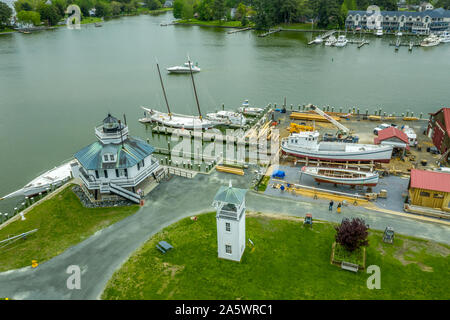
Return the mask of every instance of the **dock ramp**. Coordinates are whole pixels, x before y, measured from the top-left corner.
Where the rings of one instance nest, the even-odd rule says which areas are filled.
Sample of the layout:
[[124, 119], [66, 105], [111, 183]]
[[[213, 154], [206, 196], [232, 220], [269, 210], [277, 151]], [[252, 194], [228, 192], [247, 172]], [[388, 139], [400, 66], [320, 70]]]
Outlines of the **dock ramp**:
[[111, 192], [115, 194], [123, 197], [127, 199], [136, 203], [140, 203], [141, 197], [141, 196], [126, 189], [115, 184], [111, 183], [109, 183], [110, 191]]

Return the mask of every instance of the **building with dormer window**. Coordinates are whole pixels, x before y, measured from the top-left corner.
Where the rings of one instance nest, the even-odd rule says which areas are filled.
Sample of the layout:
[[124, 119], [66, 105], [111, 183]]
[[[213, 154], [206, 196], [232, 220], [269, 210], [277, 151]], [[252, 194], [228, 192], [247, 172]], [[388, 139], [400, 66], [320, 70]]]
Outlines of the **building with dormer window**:
[[163, 169], [159, 165], [159, 161], [152, 156], [155, 148], [138, 138], [129, 136], [128, 127], [116, 118], [108, 114], [101, 125], [95, 128], [95, 134], [98, 140], [77, 152], [74, 156], [76, 160], [72, 166], [72, 172], [74, 177], [80, 179], [83, 184], [83, 189], [89, 198], [96, 200], [116, 198], [125, 198], [134, 202], [139, 203], [143, 194], [143, 191], [147, 185], [157, 178]]

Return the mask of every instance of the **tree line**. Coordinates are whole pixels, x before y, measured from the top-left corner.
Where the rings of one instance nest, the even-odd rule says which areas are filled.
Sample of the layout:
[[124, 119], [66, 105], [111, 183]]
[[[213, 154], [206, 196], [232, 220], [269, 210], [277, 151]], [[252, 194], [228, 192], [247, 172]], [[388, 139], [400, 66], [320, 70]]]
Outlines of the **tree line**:
[[[345, 24], [345, 19], [349, 10], [366, 10], [369, 5], [377, 5], [383, 10], [397, 10], [397, 0], [174, 0], [174, 17], [180, 19], [190, 19], [195, 16], [197, 19], [206, 21], [213, 20], [232, 20], [230, 8], [236, 8], [236, 13], [234, 20], [245, 20], [250, 16], [256, 27], [263, 28], [271, 27], [281, 23], [311, 22], [317, 22], [318, 27], [327, 28], [342, 28]], [[450, 0], [438, 0], [441, 1], [450, 1]]]
[[[49, 26], [54, 26], [66, 16], [66, 9], [71, 4], [75, 4], [80, 7], [82, 18], [89, 17], [92, 9], [96, 9], [94, 16], [99, 17], [106, 17], [117, 16], [123, 14], [130, 14], [137, 13], [141, 7], [150, 10], [155, 10], [163, 7], [164, 0], [73, 0], [17, 0], [14, 4], [15, 11], [17, 12], [17, 22], [36, 26], [42, 24]], [[4, 3], [0, 1], [0, 29], [9, 26], [12, 14], [12, 10]]]

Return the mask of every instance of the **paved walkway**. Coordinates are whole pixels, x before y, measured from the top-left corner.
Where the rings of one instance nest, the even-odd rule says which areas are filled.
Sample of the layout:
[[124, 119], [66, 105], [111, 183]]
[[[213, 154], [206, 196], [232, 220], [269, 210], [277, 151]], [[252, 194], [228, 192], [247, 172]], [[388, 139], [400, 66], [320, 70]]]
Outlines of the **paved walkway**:
[[[220, 185], [227, 185], [230, 178], [236, 187], [248, 188], [251, 178], [248, 174], [243, 177], [215, 172], [210, 175], [197, 175], [193, 180], [176, 177], [159, 185], [147, 198], [145, 206], [135, 214], [99, 232], [77, 245], [70, 248], [60, 255], [40, 265], [35, 269], [31, 267], [0, 273], [0, 297], [7, 297], [15, 299], [98, 299], [111, 276], [129, 257], [137, 249], [156, 232], [182, 218], [204, 212], [212, 211], [211, 203], [214, 195]], [[351, 217], [356, 216], [363, 217], [372, 228], [383, 230], [387, 224], [393, 226], [398, 233], [412, 235], [450, 244], [449, 230], [447, 226], [413, 220], [384, 213], [375, 212], [352, 206], [344, 208], [341, 215], [329, 212], [325, 202], [306, 202], [295, 199], [280, 198], [249, 192], [247, 196], [247, 208], [252, 211], [303, 216], [307, 212], [311, 212], [314, 218], [338, 222], [345, 216]], [[66, 286], [67, 277], [66, 270], [69, 265], [79, 265], [82, 271], [80, 290], [69, 290]]]

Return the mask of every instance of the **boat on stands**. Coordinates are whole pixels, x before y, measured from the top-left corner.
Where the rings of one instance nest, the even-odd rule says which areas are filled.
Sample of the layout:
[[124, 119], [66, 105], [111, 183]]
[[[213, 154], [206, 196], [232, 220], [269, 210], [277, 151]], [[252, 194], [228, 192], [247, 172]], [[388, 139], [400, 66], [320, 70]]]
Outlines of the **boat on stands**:
[[246, 119], [242, 113], [240, 113], [229, 111], [219, 111], [215, 113], [208, 113], [206, 116], [207, 119], [220, 124], [235, 126], [243, 127], [246, 123]]
[[364, 162], [389, 162], [392, 155], [393, 147], [388, 145], [359, 144], [355, 143], [335, 142], [319, 141], [319, 134], [318, 130], [313, 132], [305, 132], [293, 133], [288, 137], [283, 139], [281, 147], [283, 154], [288, 154], [297, 157], [312, 159], [340, 162], [346, 161], [355, 162], [359, 161]]
[[[185, 65], [180, 66], [176, 66], [167, 68], [167, 71], [170, 73], [191, 73], [191, 71], [194, 73], [200, 72], [202, 70], [198, 67], [198, 63], [197, 62], [195, 66], [192, 62], [187, 62], [183, 64]], [[189, 65], [190, 63], [190, 67]]]
[[382, 27], [378, 27], [377, 29], [376, 27], [375, 34], [377, 36], [383, 36], [383, 31]]
[[242, 103], [242, 106], [237, 111], [245, 115], [252, 116], [257, 116], [261, 114], [264, 110], [265, 109], [255, 107], [251, 107], [249, 106], [249, 102], [250, 101], [246, 100]]
[[440, 42], [440, 38], [436, 35], [432, 34], [431, 35], [425, 38], [420, 44], [420, 46], [425, 47], [430, 47], [439, 45], [441, 41]]
[[322, 167], [308, 166], [304, 166], [301, 170], [301, 175], [305, 175], [309, 176], [313, 178], [318, 182], [346, 185], [357, 186], [355, 185], [364, 186], [376, 186], [378, 182], [379, 177], [378, 173], [374, 172], [368, 172], [356, 170], [343, 169], [339, 168]]
[[72, 160], [45, 172], [34, 179], [22, 188], [7, 195], [1, 198], [0, 199], [1, 200], [20, 196], [25, 197], [29, 197], [48, 191], [54, 187], [59, 187], [71, 178], [71, 164]]

